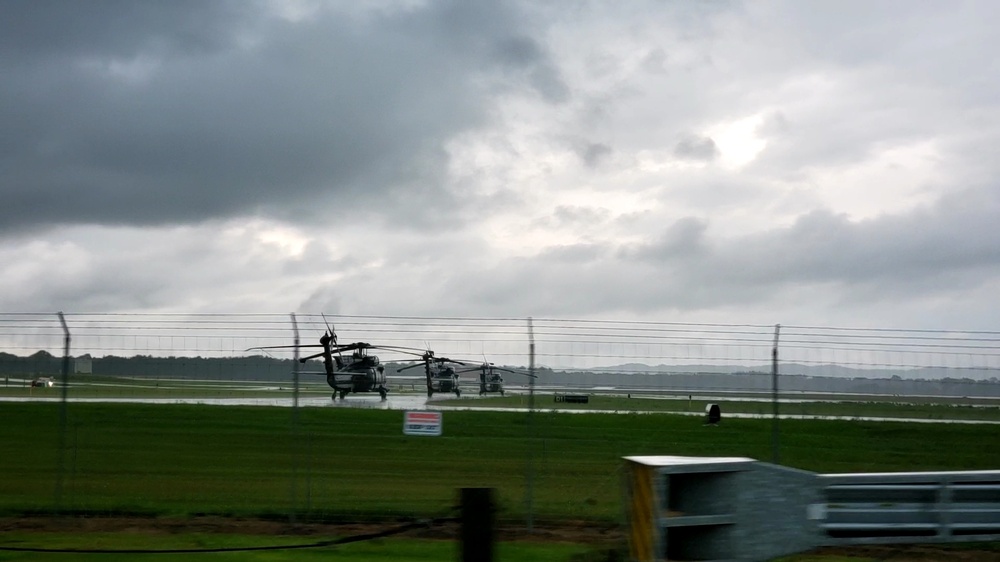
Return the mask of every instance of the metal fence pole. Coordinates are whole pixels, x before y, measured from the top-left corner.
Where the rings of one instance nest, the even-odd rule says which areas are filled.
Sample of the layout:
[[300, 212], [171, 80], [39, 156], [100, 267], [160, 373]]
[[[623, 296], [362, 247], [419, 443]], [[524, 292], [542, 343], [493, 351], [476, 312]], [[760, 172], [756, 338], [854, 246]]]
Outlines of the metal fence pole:
[[296, 316], [294, 312], [290, 314], [293, 333], [293, 340], [294, 344], [293, 355], [293, 393], [292, 416], [292, 447], [294, 447], [291, 489], [291, 508], [290, 521], [293, 526], [297, 523], [297, 514], [298, 506], [297, 502], [298, 474], [299, 462], [301, 458], [300, 451], [301, 435], [299, 415], [299, 348], [300, 340]]
[[55, 489], [55, 512], [61, 512], [64, 481], [67, 429], [67, 412], [69, 377], [70, 352], [71, 336], [63, 312], [59, 311], [58, 316], [64, 335], [64, 348], [62, 365], [61, 398], [59, 413], [57, 465], [57, 477]]
[[772, 431], [772, 462], [776, 464], [779, 463], [780, 454], [779, 441], [779, 401], [778, 364], [778, 344], [780, 328], [780, 324], [775, 324], [774, 337], [772, 351], [772, 398], [773, 408]]
[[525, 503], [527, 533], [533, 533], [533, 495], [535, 435], [534, 424], [535, 374], [535, 343], [532, 320], [530, 316], [527, 320], [529, 343], [529, 400], [527, 418], [527, 432], [528, 430]]

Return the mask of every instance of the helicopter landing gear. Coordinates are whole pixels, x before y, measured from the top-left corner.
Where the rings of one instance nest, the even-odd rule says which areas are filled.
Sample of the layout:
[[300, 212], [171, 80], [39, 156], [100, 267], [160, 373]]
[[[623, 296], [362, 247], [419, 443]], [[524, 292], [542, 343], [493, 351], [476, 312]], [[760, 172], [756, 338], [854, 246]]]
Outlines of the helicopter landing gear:
[[433, 396], [433, 391], [432, 389], [428, 389], [427, 393], [427, 397], [430, 398]]
[[344, 400], [346, 398], [347, 392], [346, 390], [343, 390], [339, 391], [339, 396], [341, 400]]
[[334, 392], [331, 397], [332, 401], [336, 402], [338, 394], [337, 392]]
[[460, 389], [456, 389], [455, 391], [456, 397], [460, 397], [461, 396], [461, 392]]
[[504, 390], [502, 389], [500, 389], [499, 392], [501, 395], [502, 396], [504, 396]]

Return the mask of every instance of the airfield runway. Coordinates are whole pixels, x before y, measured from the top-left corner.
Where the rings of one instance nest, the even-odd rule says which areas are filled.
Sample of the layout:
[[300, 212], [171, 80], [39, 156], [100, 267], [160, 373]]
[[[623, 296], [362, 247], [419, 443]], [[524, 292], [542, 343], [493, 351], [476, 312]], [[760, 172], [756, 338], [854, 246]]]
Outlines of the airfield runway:
[[[332, 401], [329, 397], [306, 397], [298, 399], [298, 406], [306, 408], [338, 408], [405, 411], [420, 410], [453, 411], [492, 411], [527, 412], [528, 408], [504, 407], [481, 407], [466, 405], [448, 405], [449, 398], [438, 398], [428, 405], [428, 397], [419, 393], [390, 394], [384, 402], [376, 395], [351, 395], [345, 400]], [[295, 401], [290, 398], [133, 398], [70, 398], [69, 402], [82, 403], [90, 402], [112, 403], [189, 404], [241, 406], [293, 407]], [[661, 410], [644, 411], [640, 408], [625, 410], [610, 410], [575, 408], [557, 410], [562, 413], [572, 414], [591, 413], [618, 414], [642, 414], [667, 413], [697, 417], [702, 417], [703, 413], [682, 411], [668, 412]], [[898, 418], [862, 416], [833, 416], [781, 414], [780, 419], [879, 421], [902, 421]], [[999, 421], [977, 420], [962, 420], [906, 418], [905, 422], [922, 423], [947, 423], [1000, 425]], [[58, 402], [60, 398], [24, 397], [0, 397], [0, 402]], [[551, 392], [536, 394], [540, 401], [534, 411], [548, 411], [553, 409], [546, 406], [546, 398], [552, 396]], [[770, 414], [726, 413], [726, 418], [770, 418]], [[695, 398], [716, 400], [721, 397], [698, 396]]]

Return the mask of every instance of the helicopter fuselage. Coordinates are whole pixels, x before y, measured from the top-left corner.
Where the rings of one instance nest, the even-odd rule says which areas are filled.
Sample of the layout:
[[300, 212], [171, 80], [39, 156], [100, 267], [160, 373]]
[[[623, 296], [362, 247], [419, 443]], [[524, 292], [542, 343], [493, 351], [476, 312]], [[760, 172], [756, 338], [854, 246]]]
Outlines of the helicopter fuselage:
[[356, 352], [349, 357], [335, 356], [331, 354], [324, 358], [324, 364], [327, 375], [327, 383], [335, 391], [334, 398], [338, 393], [342, 399], [349, 393], [363, 393], [376, 391], [380, 393], [384, 399], [388, 390], [387, 385], [387, 378], [377, 356]]
[[493, 383], [489, 383], [482, 386], [480, 394], [495, 393], [499, 393], [503, 394], [504, 392], [502, 384]]
[[484, 368], [480, 375], [480, 394], [497, 393], [504, 394], [504, 383], [503, 378], [499, 373], [492, 372], [492, 368], [489, 373]]
[[381, 388], [385, 388], [387, 380], [386, 375], [375, 368], [366, 367], [356, 368], [351, 367], [335, 371], [327, 374], [327, 382], [330, 387], [338, 391], [345, 390], [349, 392], [370, 392]]
[[455, 369], [449, 366], [433, 366], [429, 363], [425, 363], [425, 370], [427, 378], [427, 394], [429, 398], [435, 393], [455, 393], [459, 398], [461, 395], [461, 390], [459, 386], [459, 376]]
[[432, 387], [435, 392], [454, 392], [458, 385], [458, 376], [453, 369], [449, 368], [438, 371], [437, 373], [432, 373], [431, 380]]

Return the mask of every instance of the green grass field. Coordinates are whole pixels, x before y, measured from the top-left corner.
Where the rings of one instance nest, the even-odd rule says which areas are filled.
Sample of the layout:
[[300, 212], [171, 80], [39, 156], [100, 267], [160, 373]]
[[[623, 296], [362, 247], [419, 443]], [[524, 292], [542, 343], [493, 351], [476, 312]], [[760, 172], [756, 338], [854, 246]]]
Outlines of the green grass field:
[[[68, 403], [65, 434], [60, 435], [60, 403], [0, 403], [0, 517], [61, 513], [82, 516], [131, 516], [183, 518], [202, 515], [289, 520], [293, 512], [301, 521], [391, 521], [451, 513], [461, 487], [495, 487], [501, 520], [524, 521], [529, 490], [535, 520], [618, 522], [622, 520], [621, 457], [631, 455], [743, 456], [771, 461], [771, 420], [725, 419], [717, 426], [705, 426], [698, 417], [657, 414], [583, 414], [459, 411], [444, 411], [444, 435], [435, 438], [402, 435], [402, 411], [327, 408], [227, 407], [168, 405]], [[936, 423], [781, 420], [779, 464], [819, 472], [1000, 469], [1000, 426]], [[570, 552], [512, 555], [504, 559], [569, 560]], [[440, 554], [389, 557], [394, 560], [441, 559]], [[0, 560], [44, 560], [11, 553], [0, 553]], [[63, 539], [71, 543], [89, 540], [70, 534]], [[405, 552], [424, 548], [402, 541]], [[383, 560], [374, 553], [358, 560]], [[284, 560], [279, 555], [249, 559]]]
[[[63, 453], [59, 455], [59, 404], [4, 403], [0, 442], [0, 512], [10, 514], [45, 511], [56, 507], [81, 512], [186, 515], [200, 513], [248, 516], [281, 516], [294, 510], [317, 517], [379, 518], [436, 514], [452, 505], [459, 487], [496, 487], [504, 517], [523, 517], [529, 464], [533, 476], [532, 505], [537, 517], [613, 520], [621, 516], [620, 470], [622, 456], [654, 454], [709, 456], [742, 456], [771, 461], [771, 420], [729, 419], [717, 426], [704, 426], [699, 418], [682, 416], [533, 413], [531, 429], [527, 413], [510, 412], [445, 411], [442, 437], [403, 436], [403, 412], [338, 408], [301, 408], [296, 423], [289, 408], [69, 403]], [[986, 445], [1000, 442], [1000, 426], [881, 422], [781, 420], [780, 429], [780, 464], [820, 472], [994, 469], [1000, 467], [1000, 448]], [[63, 464], [59, 506], [54, 506], [60, 458]]]

